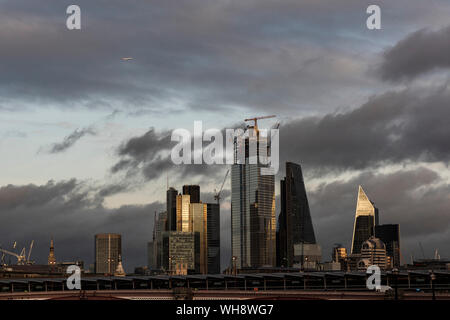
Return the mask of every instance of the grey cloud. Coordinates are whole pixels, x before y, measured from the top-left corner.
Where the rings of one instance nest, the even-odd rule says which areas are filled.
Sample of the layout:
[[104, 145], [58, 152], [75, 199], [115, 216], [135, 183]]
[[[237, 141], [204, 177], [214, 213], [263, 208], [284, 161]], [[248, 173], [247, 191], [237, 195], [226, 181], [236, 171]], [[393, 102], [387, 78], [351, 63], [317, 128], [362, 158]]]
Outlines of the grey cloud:
[[153, 227], [153, 213], [165, 207], [162, 203], [156, 202], [145, 205], [129, 205], [114, 209], [105, 208], [102, 204], [103, 199], [97, 195], [98, 190], [84, 182], [73, 179], [72, 180], [55, 182], [51, 181], [43, 185], [27, 185], [21, 186], [11, 185], [0, 187], [0, 225], [5, 226], [0, 235], [0, 244], [5, 248], [9, 248], [13, 241], [17, 241], [19, 246], [28, 246], [31, 240], [35, 240], [32, 257], [36, 262], [45, 264], [48, 254], [49, 241], [52, 235], [55, 240], [55, 253], [58, 261], [72, 261], [76, 259], [84, 260], [87, 266], [94, 261], [94, 235], [103, 232], [115, 232], [123, 235], [123, 251], [124, 265], [128, 272], [133, 271], [133, 266], [146, 265], [146, 242], [151, 240]]
[[400, 41], [393, 47], [387, 50], [383, 56], [383, 61], [380, 67], [379, 72], [383, 79], [393, 81], [405, 79], [409, 80], [427, 72], [439, 69], [450, 69], [450, 25], [448, 27], [435, 31], [424, 29], [414, 32], [406, 38]]
[[53, 144], [50, 148], [48, 152], [53, 154], [60, 153], [65, 151], [71, 147], [79, 140], [83, 137], [87, 135], [97, 135], [96, 131], [92, 128], [88, 127], [89, 128], [77, 129], [74, 131], [69, 135], [64, 138], [62, 142]]
[[356, 170], [385, 165], [389, 163], [399, 163], [411, 161], [435, 161], [448, 162], [450, 158], [450, 150], [448, 146], [448, 139], [450, 131], [447, 121], [450, 117], [450, 111], [448, 104], [450, 93], [448, 88], [444, 87], [429, 91], [417, 90], [408, 90], [397, 92], [389, 92], [382, 95], [372, 97], [368, 102], [356, 109], [345, 112], [333, 113], [320, 117], [303, 118], [282, 124], [280, 128], [280, 156], [282, 160], [291, 161], [300, 161], [319, 173], [334, 171]]

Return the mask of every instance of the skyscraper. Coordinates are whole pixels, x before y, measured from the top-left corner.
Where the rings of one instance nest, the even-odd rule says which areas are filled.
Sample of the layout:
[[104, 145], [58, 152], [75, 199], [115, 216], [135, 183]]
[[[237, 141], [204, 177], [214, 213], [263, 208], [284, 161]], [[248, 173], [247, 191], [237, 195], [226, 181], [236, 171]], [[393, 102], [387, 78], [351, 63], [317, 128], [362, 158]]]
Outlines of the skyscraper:
[[219, 274], [221, 269], [220, 262], [220, 208], [219, 204], [213, 203], [206, 203], [207, 213], [207, 248], [208, 254], [208, 274]]
[[351, 254], [361, 254], [361, 249], [362, 243], [367, 240], [372, 236], [374, 236], [375, 226], [378, 219], [378, 210], [369, 199], [361, 186], [359, 186], [358, 193], [357, 203], [355, 216], [353, 233]]
[[95, 272], [99, 274], [112, 274], [116, 271], [119, 260], [122, 253], [121, 248], [121, 235], [108, 233], [109, 234], [99, 234], [95, 235]]
[[[280, 183], [281, 211], [279, 217], [278, 240], [279, 242], [278, 247], [280, 251], [278, 254], [279, 266], [292, 266], [294, 262], [294, 247], [298, 247], [298, 251], [302, 256], [308, 246], [309, 252], [315, 252], [315, 256], [319, 255], [319, 251], [311, 245], [315, 245], [316, 241], [304, 182], [302, 172], [301, 166], [291, 162], [286, 162], [286, 177]], [[303, 258], [299, 262], [303, 264]]]
[[196, 185], [184, 185], [182, 189], [183, 189], [183, 195], [190, 195], [190, 202], [193, 203], [200, 203], [200, 186]]
[[185, 232], [191, 232], [192, 230], [192, 218], [190, 208], [190, 195], [177, 195], [176, 200], [176, 231]]
[[165, 212], [160, 212], [157, 217], [157, 218], [154, 223], [154, 229], [153, 242], [154, 248], [153, 252], [154, 256], [154, 265], [156, 269], [158, 269], [162, 268], [162, 258], [163, 260], [162, 253], [162, 236], [163, 232], [167, 231], [167, 213]]
[[176, 231], [177, 229], [177, 214], [176, 207], [177, 203], [176, 201], [178, 193], [178, 191], [171, 187], [167, 190], [166, 194], [166, 198], [167, 226], [167, 230], [172, 231]]
[[400, 265], [400, 233], [398, 224], [386, 224], [382, 225], [377, 225], [375, 228], [375, 236], [381, 240], [386, 246], [387, 255], [391, 258], [392, 262], [392, 266], [398, 268]]
[[190, 232], [199, 233], [199, 261], [200, 273], [204, 274], [208, 274], [207, 266], [208, 268], [208, 254], [207, 231], [207, 208], [206, 204], [200, 203], [190, 203], [190, 213], [192, 224], [189, 228]]
[[[266, 166], [259, 163], [251, 164], [250, 159], [255, 157], [254, 150], [256, 150], [256, 156], [258, 159], [260, 146], [262, 139], [256, 126], [249, 126], [249, 136], [243, 138], [242, 144], [235, 144], [235, 155], [242, 149], [243, 159], [242, 163], [236, 163], [232, 165], [231, 172], [231, 204], [232, 256], [236, 263], [236, 268], [250, 267], [274, 266], [276, 263], [276, 232], [275, 209], [275, 196], [274, 175], [261, 175], [261, 169]], [[270, 146], [267, 146], [268, 151], [267, 154], [270, 154]], [[258, 145], [255, 149], [250, 148], [253, 145]]]

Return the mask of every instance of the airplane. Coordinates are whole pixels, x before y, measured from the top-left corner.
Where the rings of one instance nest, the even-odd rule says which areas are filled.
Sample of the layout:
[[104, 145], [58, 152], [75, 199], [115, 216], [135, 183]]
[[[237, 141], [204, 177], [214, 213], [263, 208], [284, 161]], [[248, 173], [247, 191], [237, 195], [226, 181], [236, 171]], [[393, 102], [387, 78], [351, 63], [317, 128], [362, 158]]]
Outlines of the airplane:
[[127, 61], [132, 60], [134, 59], [131, 57], [126, 57], [122, 58], [123, 61]]

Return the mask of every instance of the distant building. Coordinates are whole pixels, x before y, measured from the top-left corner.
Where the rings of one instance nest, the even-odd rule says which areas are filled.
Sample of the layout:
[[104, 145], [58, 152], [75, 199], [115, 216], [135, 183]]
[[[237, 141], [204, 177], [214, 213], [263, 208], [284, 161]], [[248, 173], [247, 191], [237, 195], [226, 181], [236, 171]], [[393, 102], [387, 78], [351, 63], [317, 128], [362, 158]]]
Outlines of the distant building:
[[175, 274], [177, 270], [185, 270], [190, 273], [198, 273], [200, 269], [199, 257], [200, 237], [199, 233], [174, 231], [168, 231], [163, 233], [163, 252], [164, 260], [163, 267], [171, 274]]
[[220, 205], [215, 203], [206, 203], [207, 213], [207, 233], [208, 267], [208, 274], [219, 274], [221, 270], [220, 257]]
[[155, 261], [155, 245], [153, 241], [147, 243], [147, 268], [151, 270], [157, 269]]
[[383, 270], [387, 269], [388, 265], [388, 260], [386, 252], [386, 247], [384, 243], [379, 239], [372, 236], [362, 244], [360, 258], [357, 269], [360, 271], [365, 271], [371, 265], [376, 265]]
[[310, 244], [302, 242], [294, 244], [294, 248], [293, 265], [294, 268], [300, 268], [303, 270], [318, 270], [322, 255], [321, 248], [318, 244]]
[[207, 206], [202, 203], [190, 203], [190, 215], [192, 224], [189, 228], [190, 232], [199, 233], [199, 272], [203, 274], [208, 274], [208, 254], [207, 231]]
[[154, 257], [154, 263], [155, 269], [161, 269], [163, 256], [162, 255], [163, 246], [162, 241], [162, 236], [165, 231], [167, 231], [167, 213], [165, 212], [160, 212], [157, 217], [154, 224], [154, 228], [153, 243], [154, 247], [153, 251]]
[[56, 259], [54, 251], [54, 243], [53, 238], [51, 238], [50, 247], [50, 249], [48, 259], [48, 265], [56, 265]]
[[190, 195], [177, 195], [176, 200], [176, 231], [183, 232], [188, 232], [192, 231], [192, 218], [190, 210]]
[[119, 258], [122, 253], [121, 238], [121, 234], [113, 234], [110, 233], [106, 234], [99, 234], [95, 235], [95, 269], [96, 273], [101, 274], [113, 274], [116, 270], [119, 263]]
[[177, 200], [178, 191], [171, 187], [167, 190], [166, 195], [166, 201], [167, 223], [167, 230], [172, 231], [176, 231], [177, 229], [177, 223], [176, 198]]
[[348, 257], [346, 248], [341, 245], [342, 244], [338, 244], [333, 248], [332, 255], [332, 262], [335, 262], [340, 264], [341, 270], [346, 271], [348, 268]]
[[393, 268], [394, 267], [399, 268], [401, 263], [400, 248], [400, 232], [398, 224], [385, 224], [383, 225], [379, 225], [375, 226], [375, 236], [384, 242], [386, 246], [387, 255], [391, 258]]
[[252, 164], [249, 160], [259, 156], [260, 148], [252, 148], [252, 146], [262, 146], [264, 142], [267, 147], [267, 155], [270, 154], [270, 146], [266, 138], [262, 138], [256, 124], [248, 127], [249, 136], [237, 140], [235, 147], [235, 155], [242, 154], [244, 159], [237, 159], [231, 168], [231, 237], [232, 255], [235, 259], [234, 263], [237, 268], [250, 267], [276, 266], [276, 228], [275, 205], [275, 175], [262, 175], [261, 170], [269, 166], [258, 163]]
[[321, 248], [316, 243], [315, 235], [307, 196], [301, 166], [291, 162], [286, 162], [286, 177], [280, 183], [281, 210], [278, 221], [277, 252], [278, 266], [292, 267], [295, 263], [302, 265], [306, 262], [312, 262], [319, 263], [321, 259]]
[[367, 240], [374, 235], [376, 222], [378, 221], [378, 210], [369, 199], [365, 193], [361, 186], [359, 186], [356, 210], [354, 224], [351, 254], [359, 254], [361, 250], [362, 243]]
[[198, 185], [184, 185], [182, 189], [183, 191], [183, 195], [190, 195], [190, 202], [193, 203], [200, 203], [200, 186]]

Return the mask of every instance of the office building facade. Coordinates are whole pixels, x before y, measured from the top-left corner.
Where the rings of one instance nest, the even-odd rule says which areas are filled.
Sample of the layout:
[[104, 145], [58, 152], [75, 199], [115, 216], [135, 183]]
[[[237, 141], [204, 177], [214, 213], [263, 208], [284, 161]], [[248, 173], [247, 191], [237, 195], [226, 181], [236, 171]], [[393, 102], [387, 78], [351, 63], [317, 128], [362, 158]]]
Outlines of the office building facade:
[[351, 254], [359, 254], [361, 250], [362, 243], [367, 240], [375, 234], [375, 226], [378, 220], [378, 209], [374, 205], [369, 199], [361, 186], [359, 186], [356, 210], [354, 224], [352, 241]]
[[183, 191], [183, 195], [190, 195], [190, 202], [193, 203], [200, 203], [200, 186], [198, 185], [184, 185], [182, 189]]
[[[259, 144], [261, 140], [258, 129], [250, 127], [250, 134], [239, 144], [235, 144], [235, 154], [239, 147], [245, 156], [242, 162], [233, 164], [231, 170], [231, 217], [232, 239], [232, 254], [237, 268], [272, 266], [276, 266], [276, 232], [275, 209], [275, 188], [274, 175], [261, 175], [261, 169], [266, 166], [259, 163], [254, 164], [250, 163], [250, 158], [255, 156], [252, 152], [251, 145], [257, 145], [259, 151]], [[267, 154], [271, 154], [269, 145]]]
[[166, 195], [166, 201], [167, 223], [167, 230], [172, 231], [176, 231], [177, 229], [177, 210], [176, 212], [177, 201], [178, 191], [172, 187], [171, 187], [167, 190]]
[[221, 270], [220, 259], [220, 205], [215, 203], [209, 203], [205, 204], [207, 212], [207, 236], [208, 274], [219, 274]]
[[95, 272], [99, 274], [106, 274], [111, 275], [115, 272], [119, 263], [119, 260], [122, 254], [121, 238], [121, 234], [113, 234], [110, 233], [106, 234], [99, 234], [95, 235]]
[[398, 224], [386, 224], [382, 225], [377, 225], [375, 228], [375, 236], [385, 243], [387, 255], [391, 258], [393, 268], [394, 267], [399, 268], [401, 263], [400, 246], [400, 228]]
[[[280, 181], [280, 191], [281, 209], [278, 221], [279, 222], [278, 231], [278, 262], [280, 266], [292, 267], [294, 263], [308, 259], [308, 256], [304, 253], [309, 251], [313, 253], [310, 260], [317, 260], [317, 256], [322, 254], [320, 247], [316, 244], [316, 240], [307, 196], [301, 166], [291, 162], [286, 162], [286, 177]], [[300, 248], [296, 251], [301, 253], [300, 255], [294, 253], [294, 246]], [[295, 262], [293, 256], [297, 257]], [[302, 250], [307, 247], [307, 250]]]

